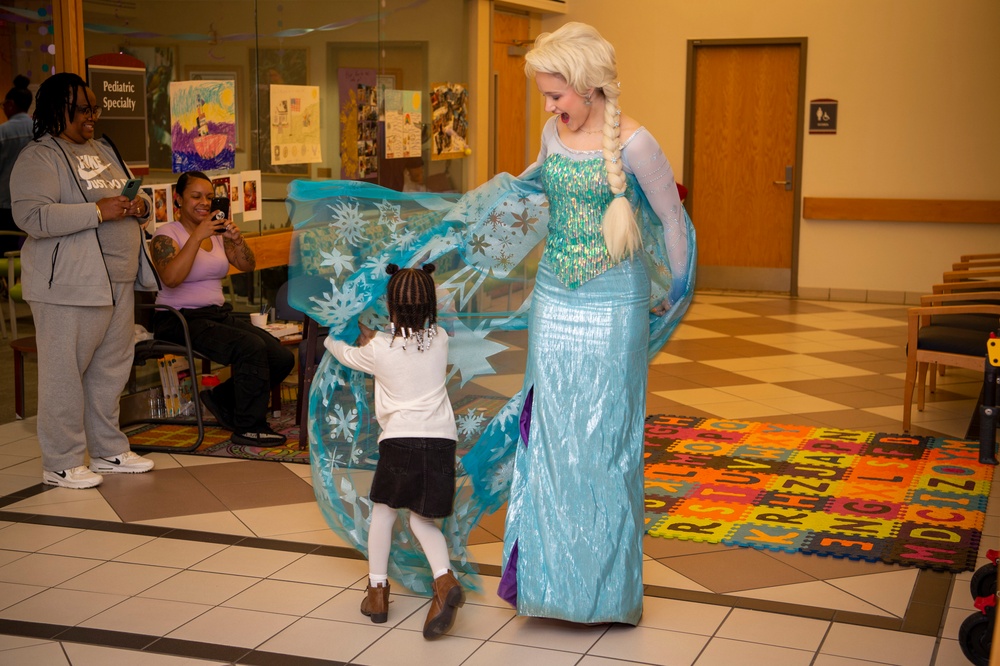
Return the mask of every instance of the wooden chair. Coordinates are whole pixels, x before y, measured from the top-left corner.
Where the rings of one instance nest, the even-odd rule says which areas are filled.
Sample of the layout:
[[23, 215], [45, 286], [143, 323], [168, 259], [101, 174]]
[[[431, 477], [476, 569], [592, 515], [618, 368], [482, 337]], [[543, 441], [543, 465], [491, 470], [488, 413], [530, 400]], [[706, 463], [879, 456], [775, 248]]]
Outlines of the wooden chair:
[[[936, 294], [922, 297], [920, 306], [908, 310], [907, 360], [904, 394], [903, 431], [908, 432], [911, 425], [911, 412], [914, 388], [919, 387], [917, 398], [917, 411], [924, 411], [927, 370], [931, 363], [977, 370], [984, 370], [987, 343], [991, 330], [1000, 329], [1000, 305], [983, 301], [1000, 301], [1000, 291], [948, 294]], [[962, 320], [940, 318], [975, 314], [982, 325], [967, 328], [955, 325]]]

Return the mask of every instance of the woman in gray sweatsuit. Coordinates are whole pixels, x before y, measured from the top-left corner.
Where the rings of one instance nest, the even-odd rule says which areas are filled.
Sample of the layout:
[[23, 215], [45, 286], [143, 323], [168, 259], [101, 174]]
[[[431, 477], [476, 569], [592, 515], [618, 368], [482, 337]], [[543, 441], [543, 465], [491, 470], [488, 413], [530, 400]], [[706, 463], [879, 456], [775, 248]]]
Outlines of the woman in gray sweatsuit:
[[[42, 454], [44, 483], [71, 488], [89, 488], [100, 484], [104, 473], [137, 473], [151, 470], [154, 462], [133, 453], [119, 426], [119, 398], [129, 376], [133, 354], [134, 318], [134, 289], [156, 291], [157, 280], [144, 246], [142, 228], [153, 207], [144, 194], [131, 200], [120, 193], [130, 174], [111, 143], [94, 140], [94, 125], [101, 112], [95, 93], [76, 74], [58, 73], [41, 84], [36, 97], [33, 139], [20, 153], [10, 178], [14, 222], [29, 235], [22, 249], [22, 285], [24, 298], [30, 305], [36, 331], [39, 398], [37, 432]], [[89, 450], [90, 466], [84, 464]]]

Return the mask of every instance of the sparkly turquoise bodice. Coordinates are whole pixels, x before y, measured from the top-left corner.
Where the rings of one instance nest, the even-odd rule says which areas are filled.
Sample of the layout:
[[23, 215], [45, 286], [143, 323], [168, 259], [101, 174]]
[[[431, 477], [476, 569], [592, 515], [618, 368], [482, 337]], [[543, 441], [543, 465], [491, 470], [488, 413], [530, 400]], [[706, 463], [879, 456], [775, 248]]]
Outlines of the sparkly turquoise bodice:
[[607, 251], [602, 230], [603, 215], [613, 197], [607, 180], [604, 162], [601, 158], [577, 160], [558, 154], [549, 154], [541, 167], [541, 183], [549, 201], [548, 235], [545, 246], [544, 257], [561, 282], [571, 289], [575, 289], [588, 280], [606, 271], [614, 265]]

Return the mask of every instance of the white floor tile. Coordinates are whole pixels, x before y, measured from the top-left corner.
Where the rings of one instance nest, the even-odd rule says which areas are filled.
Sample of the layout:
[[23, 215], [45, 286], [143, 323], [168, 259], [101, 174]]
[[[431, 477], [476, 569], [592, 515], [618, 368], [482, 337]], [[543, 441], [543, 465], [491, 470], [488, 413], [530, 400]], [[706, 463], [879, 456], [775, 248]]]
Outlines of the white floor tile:
[[102, 564], [97, 560], [34, 553], [0, 567], [0, 581], [50, 587], [62, 583]]
[[939, 643], [933, 664], [933, 666], [967, 666], [972, 663], [965, 655], [962, 650], [960, 643], [956, 640], [942, 639]]
[[643, 614], [638, 626], [643, 627], [709, 636], [713, 635], [731, 611], [730, 607], [710, 604], [704, 604], [653, 597], [645, 597], [643, 603]]
[[224, 666], [222, 662], [209, 661], [144, 652], [140, 653], [132, 650], [108, 648], [83, 644], [64, 643], [63, 646], [73, 666], [213, 666], [217, 664]]
[[881, 666], [876, 662], [860, 660], [837, 656], [820, 654], [816, 656], [812, 666]]
[[107, 630], [158, 636], [163, 636], [213, 608], [209, 605], [154, 599], [147, 599], [134, 597], [119, 604], [82, 622], [80, 626]]
[[898, 617], [903, 617], [908, 606], [919, 571], [913, 567], [899, 571], [888, 572], [842, 578], [828, 581], [827, 583], [857, 597], [865, 602], [878, 607]]
[[819, 647], [830, 625], [827, 621], [742, 609], [734, 609], [716, 633], [717, 637], [790, 648], [815, 652]]
[[42, 644], [10, 650], [2, 653], [2, 657], [4, 666], [70, 666], [70, 663], [64, 653], [61, 644], [54, 642], [49, 642]]
[[271, 575], [270, 579], [307, 583], [312, 583], [343, 588], [347, 588], [365, 579], [368, 574], [368, 563], [364, 560], [353, 560], [334, 558], [316, 555], [305, 555]]
[[250, 576], [265, 578], [301, 558], [303, 554], [294, 552], [238, 546], [229, 547], [192, 566], [192, 570]]
[[222, 511], [185, 516], [173, 516], [166, 518], [142, 521], [135, 521], [137, 524], [207, 532], [250, 537], [257, 536], [251, 530], [230, 511]]
[[492, 641], [579, 653], [586, 653], [608, 629], [604, 626], [591, 627], [555, 620], [516, 616], [494, 635]]
[[165, 538], [161, 537], [133, 549], [115, 558], [118, 561], [186, 569], [224, 549], [225, 545], [195, 541]]
[[124, 601], [127, 597], [123, 596], [71, 590], [49, 589], [7, 608], [0, 612], [0, 617], [7, 619], [67, 625], [76, 625]]
[[713, 638], [694, 664], [698, 666], [732, 666], [736, 664], [755, 665], [809, 666], [814, 656], [814, 652], [719, 638]]
[[859, 626], [834, 623], [821, 648], [820, 653], [870, 660], [900, 666], [926, 666], [930, 664], [935, 642], [935, 637], [917, 635]]
[[810, 582], [740, 591], [735, 595], [739, 596], [839, 610], [849, 611], [874, 615], [891, 616], [892, 614], [877, 607], [867, 603], [823, 581], [812, 581]]
[[[488, 640], [515, 617], [515, 611], [511, 608], [505, 609], [466, 603], [457, 613], [455, 624], [447, 635], [482, 640]], [[417, 632], [421, 632], [428, 612], [430, 603], [429, 599], [423, 599], [423, 603], [399, 625], [399, 628]]]
[[40, 638], [21, 636], [16, 636], [5, 634], [0, 634], [0, 652], [31, 646], [44, 644], [50, 642], [44, 639]]
[[257, 650], [314, 658], [347, 662], [352, 660], [369, 646], [383, 636], [388, 630], [377, 625], [357, 625], [313, 618], [304, 618], [295, 622], [259, 646]]
[[84, 531], [49, 546], [40, 550], [42, 553], [77, 557], [110, 560], [152, 541], [155, 537], [139, 535], [98, 531]]
[[137, 595], [145, 598], [170, 600], [200, 604], [215, 605], [225, 602], [255, 584], [258, 580], [250, 577], [191, 571], [183, 571]]
[[[370, 619], [360, 612], [360, 605], [365, 596], [363, 591], [354, 589], [342, 590], [338, 588], [329, 589], [337, 589], [340, 593], [330, 599], [309, 613], [308, 616], [322, 619], [348, 623], [358, 623], [368, 626], [373, 624]], [[390, 584], [390, 601], [387, 622], [376, 626], [387, 629], [398, 626], [428, 604], [428, 599], [412, 595], [404, 589], [402, 594], [396, 592]], [[422, 629], [422, 618], [420, 626]]]
[[674, 571], [662, 562], [655, 560], [643, 560], [643, 584], [703, 592], [710, 592], [709, 589], [690, 579]]
[[316, 502], [239, 510], [232, 512], [249, 527], [254, 534], [260, 537], [275, 538], [281, 538], [285, 534], [326, 529], [327, 525]]
[[221, 604], [228, 607], [304, 616], [321, 606], [335, 596], [344, 592], [341, 588], [310, 584], [273, 580], [262, 580]]
[[521, 646], [497, 643], [487, 643], [477, 649], [462, 666], [510, 666], [514, 664], [520, 664], [526, 666], [532, 664], [544, 664], [548, 666], [572, 666], [578, 663], [580, 659], [579, 654]]
[[403, 654], [407, 666], [460, 666], [482, 645], [482, 641], [448, 635], [443, 636], [433, 641], [425, 640], [421, 633], [394, 628], [355, 658], [355, 662], [369, 666], [399, 666]]
[[588, 652], [588, 655], [613, 658], [663, 666], [691, 666], [709, 640], [706, 636], [640, 627], [630, 627], [617, 625], [611, 627]]
[[42, 550], [58, 542], [80, 533], [83, 531], [79, 529], [24, 523], [15, 523], [0, 530], [0, 549], [16, 550], [20, 551], [35, 552]]
[[214, 608], [195, 618], [168, 634], [166, 637], [207, 643], [253, 648], [266, 641], [296, 621], [295, 616], [219, 607]]
[[0, 609], [7, 608], [44, 591], [49, 588], [44, 586], [5, 582], [0, 582]]
[[98, 592], [133, 596], [178, 574], [179, 570], [170, 568], [118, 562], [105, 562], [58, 585], [62, 589]]

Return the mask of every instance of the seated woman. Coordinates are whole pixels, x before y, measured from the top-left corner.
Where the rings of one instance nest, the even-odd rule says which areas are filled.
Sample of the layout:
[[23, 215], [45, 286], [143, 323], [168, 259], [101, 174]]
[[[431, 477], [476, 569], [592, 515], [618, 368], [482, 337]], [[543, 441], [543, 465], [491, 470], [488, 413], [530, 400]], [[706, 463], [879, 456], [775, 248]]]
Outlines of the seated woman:
[[[286, 437], [273, 431], [265, 418], [271, 390], [286, 378], [294, 366], [294, 354], [268, 332], [251, 324], [249, 320], [232, 315], [232, 305], [225, 303], [221, 281], [228, 273], [230, 264], [245, 273], [255, 269], [255, 256], [236, 225], [228, 218], [217, 219], [209, 212], [214, 191], [210, 180], [204, 173], [194, 171], [181, 174], [174, 189], [174, 196], [181, 218], [157, 229], [151, 243], [151, 254], [163, 286], [155, 302], [179, 309], [187, 321], [193, 348], [217, 363], [231, 366], [231, 378], [215, 388], [200, 392], [201, 401], [224, 427], [233, 431], [232, 442], [254, 446], [280, 446]], [[154, 318], [154, 336], [159, 339], [183, 343], [183, 332], [179, 321], [171, 312], [157, 311]]]

